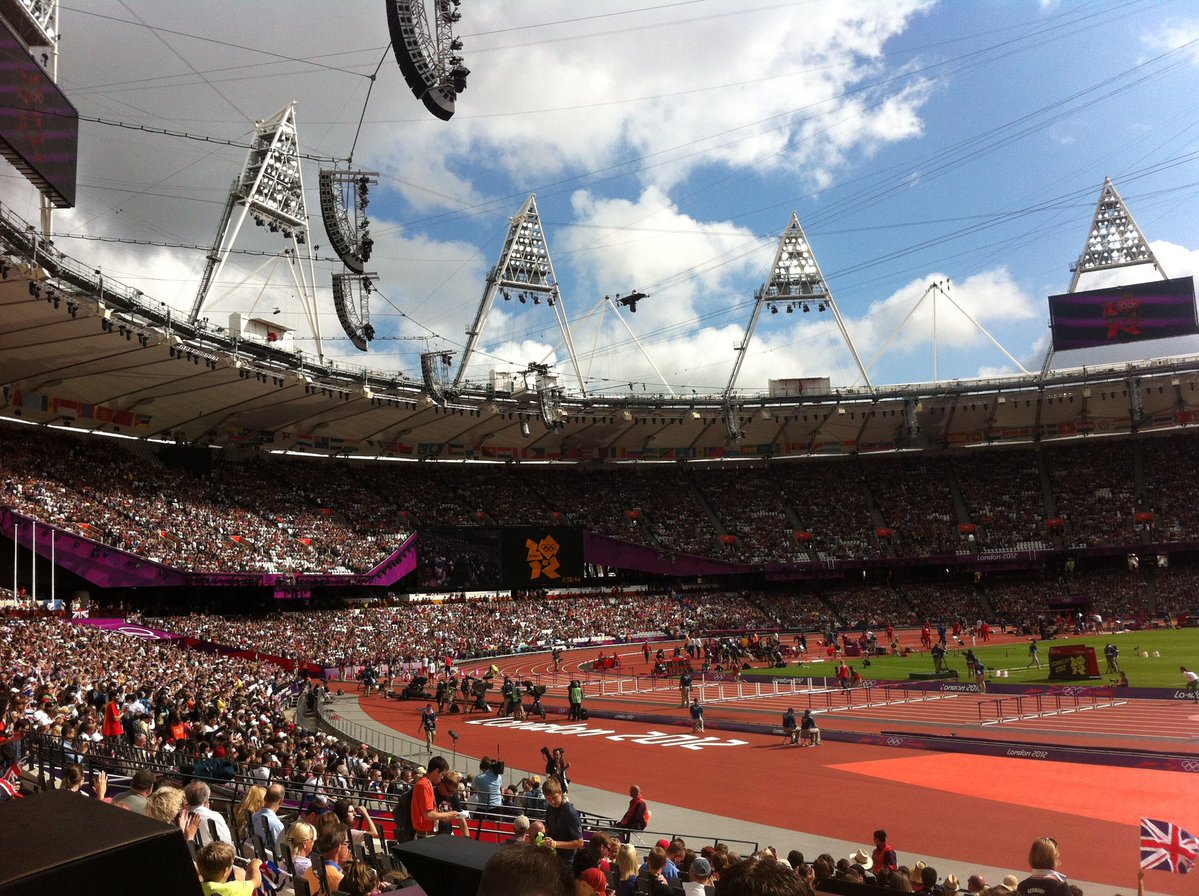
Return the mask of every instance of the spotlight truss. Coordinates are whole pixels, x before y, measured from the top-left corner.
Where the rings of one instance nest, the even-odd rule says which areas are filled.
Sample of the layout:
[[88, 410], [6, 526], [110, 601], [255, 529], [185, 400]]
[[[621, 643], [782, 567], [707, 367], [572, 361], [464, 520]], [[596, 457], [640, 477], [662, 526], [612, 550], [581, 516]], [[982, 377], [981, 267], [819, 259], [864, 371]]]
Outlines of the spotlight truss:
[[361, 351], [368, 351], [368, 344], [375, 336], [375, 330], [370, 322], [369, 297], [373, 289], [373, 281], [377, 275], [369, 273], [333, 273], [332, 278], [332, 289], [335, 309], [340, 323], [353, 345]]
[[461, 0], [433, 0], [433, 27], [429, 22], [425, 0], [387, 0], [388, 29], [397, 61], [407, 84], [414, 94], [434, 116], [444, 121], [454, 116], [456, 97], [465, 90], [467, 77], [471, 72], [464, 66], [461, 54], [462, 42], [453, 35], [453, 27], [460, 19], [459, 7]]
[[345, 266], [354, 273], [362, 274], [366, 262], [370, 259], [373, 247], [366, 210], [369, 203], [369, 187], [378, 183], [376, 172], [321, 170], [319, 177], [319, 191], [323, 223], [332, 247]]

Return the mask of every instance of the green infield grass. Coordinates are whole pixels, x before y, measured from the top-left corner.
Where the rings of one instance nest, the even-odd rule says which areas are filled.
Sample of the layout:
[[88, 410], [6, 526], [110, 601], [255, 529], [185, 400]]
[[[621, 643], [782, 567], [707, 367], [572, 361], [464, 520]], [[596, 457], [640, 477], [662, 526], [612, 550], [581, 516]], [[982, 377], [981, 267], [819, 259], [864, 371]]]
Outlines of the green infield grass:
[[[1119, 666], [1127, 675], [1131, 687], [1181, 688], [1184, 684], [1180, 665], [1199, 672], [1199, 627], [1177, 630], [1166, 629], [1110, 633], [1039, 641], [1041, 668], [1031, 667], [1027, 639], [1002, 645], [974, 646], [974, 653], [986, 667], [990, 681], [1018, 684], [1067, 684], [1048, 680], [1048, 659], [1051, 646], [1085, 644], [1094, 647], [1101, 678], [1069, 683], [1104, 687], [1113, 682], [1118, 675], [1106, 672], [1105, 645], [1111, 643], [1119, 647]], [[933, 661], [929, 651], [915, 651], [908, 656], [881, 656], [870, 658], [870, 667], [864, 666], [865, 658], [848, 658], [847, 662], [865, 679], [905, 681], [915, 672], [933, 672]], [[786, 669], [758, 668], [744, 671], [745, 676], [835, 677], [836, 662], [822, 661], [788, 665]], [[963, 647], [950, 650], [947, 656], [947, 667], [957, 672], [961, 680], [968, 679]], [[810, 642], [810, 657], [817, 648], [814, 637]], [[998, 670], [1006, 670], [1006, 677], [995, 677]]]

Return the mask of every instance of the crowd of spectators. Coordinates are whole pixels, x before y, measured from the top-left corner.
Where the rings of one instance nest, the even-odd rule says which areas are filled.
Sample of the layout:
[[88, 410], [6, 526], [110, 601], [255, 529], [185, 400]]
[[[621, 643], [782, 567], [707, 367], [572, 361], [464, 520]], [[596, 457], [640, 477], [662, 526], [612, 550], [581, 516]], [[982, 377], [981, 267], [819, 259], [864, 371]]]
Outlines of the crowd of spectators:
[[970, 522], [976, 526], [975, 539], [980, 548], [989, 550], [1038, 549], [1046, 546], [1048, 535], [1037, 450], [1030, 448], [1019, 447], [964, 451], [954, 456], [952, 461], [954, 480], [959, 484], [964, 502], [970, 509]]
[[[1156, 539], [1199, 542], [1199, 499], [1186, 459], [1199, 455], [1196, 435], [1177, 434], [1150, 442], [1121, 438], [1023, 448], [976, 449], [962, 452], [760, 462], [732, 465], [524, 465], [410, 464], [256, 456], [250, 461], [223, 459], [203, 448], [174, 452], [149, 445], [24, 426], [0, 426], [0, 503], [49, 524], [177, 568], [209, 572], [367, 572], [389, 557], [413, 531], [453, 527], [495, 530], [499, 525], [574, 525], [658, 549], [758, 564], [933, 556], [1057, 547], [1126, 546]], [[431, 547], [427, 588], [467, 589], [485, 565], [483, 541], [471, 563], [461, 563], [462, 544], [438, 556]]]
[[[992, 882], [966, 869], [939, 870], [922, 860], [899, 854], [888, 842], [886, 830], [875, 830], [872, 846], [838, 857], [826, 852], [807, 860], [801, 850], [781, 851], [771, 846], [743, 856], [725, 842], [693, 849], [683, 838], [663, 839], [645, 850], [599, 831], [584, 848], [573, 850], [567, 860], [539, 846], [529, 834], [516, 838], [494, 854], [485, 867], [478, 896], [505, 896], [533, 891], [520, 888], [523, 880], [537, 880], [537, 896], [640, 896], [670, 896], [671, 892], [692, 896], [811, 896], [818, 891], [843, 894], [876, 893], [881, 889], [927, 896], [1008, 896], [1038, 894], [1045, 896], [1082, 896], [1082, 889], [1071, 883], [1061, 869], [1062, 857], [1056, 838], [1034, 838], [1028, 853], [1029, 872], [1022, 876], [1007, 874]], [[1144, 893], [1143, 871], [1138, 874], [1138, 893]]]
[[[321, 698], [320, 692], [271, 664], [184, 649], [171, 642], [137, 639], [51, 617], [0, 618], [0, 739], [7, 759], [26, 737], [49, 738], [62, 747], [64, 788], [105, 796], [108, 777], [100, 773], [89, 786], [85, 771], [95, 756], [116, 757], [191, 774], [244, 775], [258, 782], [226, 819], [208, 808], [210, 788], [198, 780], [179, 789], [169, 774], [160, 781], [135, 774], [119, 803], [174, 824], [199, 839], [197, 865], [207, 881], [229, 877], [233, 851], [251, 838], [255, 823], [286, 795], [298, 801], [303, 815], [289, 829], [271, 827], [270, 849], [285, 838], [299, 857], [314, 851], [319, 866], [339, 849], [338, 872], [356, 859], [354, 841], [381, 836], [373, 821], [355, 808], [368, 800], [387, 807], [417, 783], [422, 773], [367, 746], [299, 728], [290, 707]], [[264, 618], [177, 617], [170, 627], [230, 646], [275, 645], [276, 653], [338, 666], [392, 656], [397, 662], [421, 659], [406, 651], [414, 643], [430, 643], [428, 663], [444, 652], [457, 656], [455, 642], [426, 641], [438, 628], [465, 639], [489, 618], [537, 625], [563, 611], [565, 631], [597, 633], [614, 619], [631, 630], [754, 627], [793, 618], [825, 623], [832, 602], [884, 621], [904, 608], [900, 597], [876, 586], [859, 588], [852, 604], [830, 590], [808, 606], [775, 593], [718, 593], [659, 595], [596, 595], [562, 607], [548, 600], [513, 603], [503, 615], [485, 602], [280, 614]], [[716, 894], [736, 893], [744, 877], [769, 877], [780, 892], [810, 894], [829, 878], [943, 896], [958, 888], [994, 896], [1013, 896], [1007, 879], [992, 886], [964, 870], [961, 876], [888, 859], [876, 832], [876, 850], [839, 858], [824, 854], [809, 863], [794, 851], [785, 857], [770, 847], [746, 858], [719, 844], [696, 850], [677, 840], [642, 849], [602, 833], [572, 846], [558, 827], [564, 801], [560, 786], [534, 776], [494, 794], [495, 764], [486, 759], [475, 777], [447, 769], [443, 776], [454, 792], [437, 805], [452, 831], [466, 830], [458, 805], [525, 817], [525, 835], [484, 874], [494, 887], [504, 878], [506, 862], [560, 862], [564, 893], [605, 892], [608, 885], [632, 895], [641, 877], [652, 893], [674, 880], [716, 885]], [[1010, 608], [1026, 610], [1019, 600], [1039, 588], [1042, 602], [1057, 589], [1095, 586], [1121, 578], [1095, 572], [1053, 582], [1004, 582], [998, 587], [979, 586], [997, 606], [1010, 591]], [[1166, 568], [1149, 575], [1133, 569], [1117, 589], [1150, 581], [1160, 603], [1186, 599], [1199, 581], [1195, 570]], [[907, 588], [912, 607], [934, 599]], [[534, 845], [539, 833], [558, 851]], [[260, 879], [264, 865], [253, 861], [249, 870]], [[314, 892], [322, 885], [318, 872], [311, 873]]]
[[1102, 442], [1046, 446], [1043, 454], [1057, 505], [1058, 515], [1065, 523], [1067, 545], [1085, 547], [1107, 544], [1136, 542], [1135, 514], [1148, 504], [1143, 490], [1137, 484], [1136, 443], [1125, 439], [1109, 439]]

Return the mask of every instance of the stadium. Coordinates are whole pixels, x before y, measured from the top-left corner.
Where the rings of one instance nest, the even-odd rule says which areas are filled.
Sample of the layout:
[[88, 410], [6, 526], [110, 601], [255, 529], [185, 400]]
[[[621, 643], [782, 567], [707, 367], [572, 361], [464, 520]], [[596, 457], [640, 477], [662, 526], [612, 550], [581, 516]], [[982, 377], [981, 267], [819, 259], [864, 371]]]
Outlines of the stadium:
[[[397, 0], [351, 13], [325, 49], [275, 7], [278, 34], [189, 18], [167, 26], [120, 3], [104, 13], [15, 0], [0, 3], [5, 45], [4, 197], [0, 207], [0, 597], [3, 601], [0, 838], [20, 860], [0, 872], [0, 893], [49, 892], [83, 873], [131, 892], [198, 892], [214, 838], [295, 893], [356, 892], [305, 856], [347, 847], [357, 870], [436, 893], [471, 893], [501, 872], [518, 815], [563, 843], [540, 786], [564, 789], [582, 824], [565, 892], [587, 893], [589, 866], [632, 894], [617, 860], [622, 844], [647, 861], [662, 840], [675, 872], [716, 871], [715, 894], [757, 892], [741, 876], [780, 874], [786, 892], [881, 896], [880, 890], [1007, 893], [1005, 877], [1027, 878], [1030, 842], [1053, 836], [1069, 881], [1090, 895], [1132, 891], [1141, 868], [1183, 871], [1193, 865], [1198, 682], [1199, 520], [1194, 511], [1199, 330], [1189, 256], [1152, 232], [1195, 205], [1178, 136], [1120, 164], [1125, 177], [1071, 171], [1057, 191], [986, 219], [1022, 229], [956, 249], [985, 228], [972, 223], [939, 238], [837, 239], [902, 183], [868, 153], [818, 173], [845, 183], [797, 195], [792, 212], [744, 191], [685, 205], [743, 169], [717, 140], [734, 119], [672, 117], [672, 150], [628, 135], [641, 183], [622, 186], [615, 157], [582, 153], [609, 87], [553, 129], [518, 73], [571, 62], [555, 45], [587, 40], [587, 17], [551, 23], [536, 3], [511, 14]], [[814, 169], [819, 118], [794, 112], [795, 134], [745, 165], [772, 196], [781, 160]], [[1015, 275], [982, 266], [1033, 245], [1071, 275], [1034, 301]], [[433, 819], [458, 836], [426, 838], [400, 824], [437, 754], [450, 761]], [[1186, 42], [1101, 81], [1105, 102], [1180, 71]], [[311, 821], [321, 836], [286, 847], [253, 828], [273, 784], [285, 823]], [[630, 69], [657, 28], [716, 27], [667, 17], [595, 35], [597, 48], [622, 40]], [[1016, 43], [1028, 52], [1057, 30], [1110, 41], [1084, 10], [1057, 11]], [[121, 812], [147, 776], [175, 813]], [[906, 874], [869, 855], [885, 828]], [[930, 102], [878, 76], [878, 101]], [[1090, 108], [1072, 97], [1053, 104], [1045, 129]], [[1183, 894], [1177, 875], [1147, 874], [1142, 891]], [[927, 10], [915, 3], [888, 38], [899, 43]], [[647, 196], [674, 195], [670, 220], [652, 217]], [[928, 348], [932, 371], [916, 382], [914, 352]], [[810, 710], [814, 736], [783, 716]], [[999, 145], [1025, 163], [1015, 129]], [[508, 24], [540, 37], [512, 46]], [[849, 193], [856, 164], [873, 184]], [[339, 799], [352, 816], [319, 821]], [[132, 882], [129, 864], [162, 869]], [[638, 819], [635, 784], [653, 813]], [[71, 32], [89, 30], [72, 62]]]

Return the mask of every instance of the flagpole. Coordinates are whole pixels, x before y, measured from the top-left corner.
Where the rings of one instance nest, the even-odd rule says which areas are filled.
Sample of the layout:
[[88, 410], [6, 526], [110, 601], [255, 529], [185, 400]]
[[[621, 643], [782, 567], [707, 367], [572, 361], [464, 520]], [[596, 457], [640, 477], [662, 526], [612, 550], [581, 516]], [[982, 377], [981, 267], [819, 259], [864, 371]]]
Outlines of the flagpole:
[[36, 611], [37, 593], [36, 545], [37, 529], [36, 519], [31, 524], [31, 591], [30, 596], [31, 600], [30, 609]]

